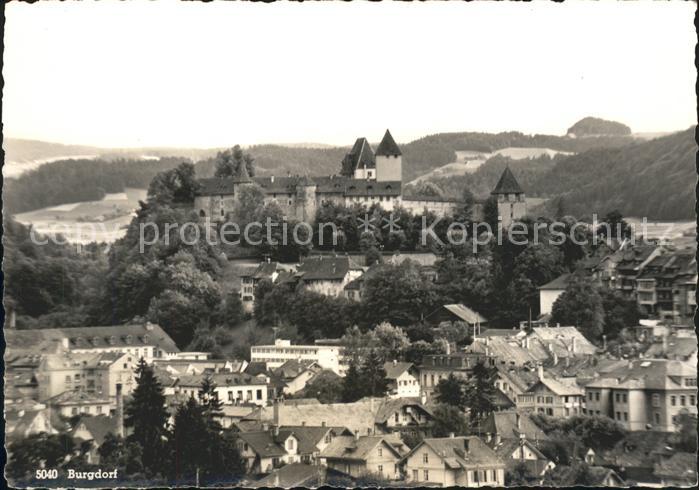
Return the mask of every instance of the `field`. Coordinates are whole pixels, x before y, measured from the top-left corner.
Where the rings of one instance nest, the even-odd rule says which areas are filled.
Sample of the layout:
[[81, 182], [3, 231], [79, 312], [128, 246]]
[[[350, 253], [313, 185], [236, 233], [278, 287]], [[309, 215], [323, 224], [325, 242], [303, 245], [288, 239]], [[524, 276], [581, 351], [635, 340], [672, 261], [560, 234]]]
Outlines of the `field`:
[[138, 206], [138, 201], [146, 199], [146, 189], [127, 188], [123, 193], [107, 194], [101, 201], [94, 201], [71, 203], [32, 211], [15, 215], [16, 220], [27, 225], [32, 225], [37, 232], [52, 236], [60, 233], [68, 242], [84, 244], [92, 242], [100, 242], [111, 243], [123, 236], [135, 210]]

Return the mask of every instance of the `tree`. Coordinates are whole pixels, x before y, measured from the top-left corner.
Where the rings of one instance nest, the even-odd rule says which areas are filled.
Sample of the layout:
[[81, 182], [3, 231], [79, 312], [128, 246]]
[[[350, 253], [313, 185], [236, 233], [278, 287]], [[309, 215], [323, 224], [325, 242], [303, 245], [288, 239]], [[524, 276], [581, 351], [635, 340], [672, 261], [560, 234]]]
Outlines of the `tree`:
[[386, 378], [386, 372], [383, 365], [385, 361], [377, 349], [371, 349], [365, 359], [360, 371], [360, 377], [365, 390], [365, 396], [378, 397], [385, 397], [388, 389], [388, 382]]
[[576, 326], [589, 340], [594, 341], [598, 340], [604, 331], [604, 310], [602, 300], [597, 287], [591, 280], [581, 275], [575, 274], [571, 278], [566, 289], [553, 304], [552, 311], [551, 323]]
[[119, 468], [119, 475], [126, 475], [131, 478], [143, 472], [142, 459], [142, 450], [140, 445], [134, 442], [128, 443], [121, 437], [117, 436], [110, 432], [106, 435], [102, 444], [98, 449], [98, 453], [100, 457], [100, 464], [106, 467]]
[[617, 338], [624, 328], [631, 327], [638, 325], [641, 318], [641, 312], [636, 301], [625, 298], [620, 292], [606, 288], [601, 288], [599, 292], [602, 300], [602, 305], [604, 312], [604, 333], [609, 340]]
[[236, 200], [232, 211], [228, 217], [233, 222], [237, 224], [240, 230], [241, 234], [243, 234], [246, 226], [255, 221], [264, 205], [265, 194], [263, 189], [257, 183], [252, 185], [240, 186], [236, 191]]
[[441, 404], [436, 406], [433, 411], [434, 417], [434, 423], [432, 431], [434, 437], [449, 437], [452, 433], [456, 436], [466, 435], [467, 431], [467, 421], [463, 412], [457, 407], [450, 405]]
[[492, 412], [495, 408], [494, 404], [496, 393], [495, 380], [497, 373], [496, 369], [488, 366], [480, 359], [474, 366], [464, 388], [464, 403], [470, 409], [471, 421], [474, 423], [481, 420]]
[[419, 365], [423, 361], [424, 356], [428, 355], [445, 354], [446, 352], [445, 344], [442, 342], [436, 341], [429, 343], [423, 340], [419, 340], [411, 343], [404, 353], [404, 360], [407, 362], [411, 362]]
[[496, 234], [499, 221], [499, 212], [497, 200], [496, 196], [490, 196], [485, 202], [483, 210], [484, 216], [484, 222], [489, 225], [492, 232]]
[[602, 237], [611, 239], [622, 240], [625, 238], [631, 238], [633, 231], [629, 224], [624, 220], [622, 215], [617, 209], [608, 213], [601, 222], [596, 231], [597, 235]]
[[168, 416], [165, 407], [165, 398], [162, 387], [156, 377], [152, 367], [148, 366], [142, 357], [136, 369], [136, 387], [133, 392], [131, 400], [126, 404], [124, 426], [133, 428], [132, 434], [127, 438], [127, 442], [134, 442], [140, 445], [143, 454], [142, 459], [143, 466], [147, 473], [154, 474], [162, 473], [166, 469], [162, 456], [167, 433], [166, 426]]
[[216, 323], [230, 328], [239, 324], [244, 320], [245, 315], [240, 295], [235, 289], [226, 294], [224, 299], [219, 306], [216, 317]]
[[218, 387], [210, 374], [205, 376], [202, 382], [198, 393], [198, 397], [202, 410], [202, 414], [205, 418], [209, 430], [217, 431], [221, 431], [221, 426], [217, 418], [221, 416], [223, 413], [222, 409], [223, 403], [219, 398], [216, 389]]
[[438, 403], [444, 404], [459, 408], [462, 412], [465, 409], [466, 405], [465, 401], [464, 388], [465, 383], [463, 379], [458, 378], [451, 372], [448, 377], [440, 380], [435, 388], [435, 397]]
[[344, 380], [332, 371], [324, 370], [317, 374], [296, 397], [301, 398], [317, 398], [322, 404], [337, 403], [343, 402], [344, 384]]
[[355, 402], [364, 396], [365, 390], [364, 382], [360, 373], [355, 359], [350, 359], [349, 366], [344, 379], [342, 397], [342, 401], [345, 403]]
[[254, 158], [248, 153], [244, 153], [242, 149], [239, 145], [235, 145], [234, 147], [217, 153], [215, 160], [215, 177], [223, 178], [230, 177], [237, 177], [240, 175], [241, 167], [243, 164], [249, 177], [255, 176]]
[[8, 451], [10, 457], [7, 466], [7, 473], [12, 479], [21, 481], [28, 478], [32, 478], [35, 470], [42, 467], [51, 468], [57, 468], [62, 465], [66, 457], [73, 454], [75, 446], [72, 438], [66, 434], [48, 434], [43, 433], [33, 434], [24, 439], [16, 440], [9, 444]]
[[693, 453], [697, 453], [697, 416], [684, 411], [683, 411], [678, 414], [675, 422], [676, 430], [675, 436], [676, 442], [676, 446], [678, 450]]

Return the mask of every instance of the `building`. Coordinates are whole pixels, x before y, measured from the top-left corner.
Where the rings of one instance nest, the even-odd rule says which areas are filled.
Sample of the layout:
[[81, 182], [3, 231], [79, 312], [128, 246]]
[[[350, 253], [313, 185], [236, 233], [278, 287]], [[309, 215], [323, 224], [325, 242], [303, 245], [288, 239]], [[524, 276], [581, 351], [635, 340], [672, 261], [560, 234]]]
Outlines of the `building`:
[[523, 218], [527, 213], [527, 206], [525, 194], [508, 166], [503, 172], [495, 188], [491, 193], [497, 200], [498, 210], [498, 214], [501, 219], [502, 227], [505, 229], [509, 228], [510, 224]]
[[153, 367], [166, 371], [171, 374], [176, 375], [190, 374], [191, 375], [197, 374], [222, 372], [231, 373], [240, 373], [245, 371], [248, 366], [247, 360], [231, 359], [188, 359], [178, 357], [158, 360], [154, 360]]
[[347, 432], [342, 428], [293, 426], [271, 426], [266, 430], [247, 432], [239, 432], [237, 445], [242, 457], [246, 462], [246, 466], [249, 473], [268, 473], [284, 464], [301, 463], [309, 464], [318, 462], [318, 457], [332, 442], [334, 438]]
[[321, 463], [330, 468], [356, 478], [368, 475], [374, 476], [382, 479], [397, 480], [401, 477], [399, 464], [403, 456], [409, 452], [408, 447], [397, 438], [386, 436], [359, 436], [347, 435], [335, 438], [320, 454]]
[[638, 244], [634, 246], [625, 247], [622, 251], [622, 255], [617, 262], [614, 275], [615, 280], [610, 282], [610, 285], [628, 299], [636, 299], [637, 287], [636, 277], [643, 271], [644, 267], [656, 257], [664, 253], [664, 249], [653, 244]]
[[474, 366], [479, 362], [483, 362], [489, 365], [494, 365], [494, 359], [483, 353], [467, 352], [457, 352], [455, 353], [445, 354], [427, 355], [423, 357], [422, 363], [419, 367], [420, 383], [421, 388], [424, 393], [431, 395], [440, 380], [448, 378], [450, 374], [463, 378], [468, 378]]
[[488, 416], [480, 427], [480, 435], [487, 444], [496, 445], [505, 440], [511, 440], [518, 441], [523, 438], [538, 446], [540, 442], [549, 440], [548, 436], [544, 433], [542, 429], [533, 422], [529, 413], [512, 410], [495, 412], [488, 415]]
[[110, 433], [116, 436], [119, 431], [116, 418], [105, 415], [97, 416], [83, 416], [78, 419], [70, 433], [70, 434], [79, 444], [83, 443], [87, 443], [89, 449], [85, 452], [87, 462], [91, 464], [99, 464], [99, 454], [98, 450], [104, 441], [108, 433]]
[[10, 329], [5, 331], [7, 345], [9, 350], [31, 349], [32, 345], [36, 346], [51, 343], [55, 345], [57, 349], [53, 353], [65, 351], [75, 354], [95, 354], [115, 352], [130, 355], [137, 360], [143, 357], [145, 361], [149, 363], [156, 359], [162, 359], [176, 356], [179, 350], [173, 340], [162, 329], [159, 325], [147, 323], [143, 325], [122, 325], [102, 327], [79, 327], [71, 328], [20, 330]]
[[498, 458], [497, 454], [480, 439], [474, 436], [467, 437], [426, 438], [404, 457], [403, 462], [407, 481], [427, 485], [435, 483], [444, 487], [460, 486], [465, 487], [503, 487], [505, 483], [504, 476], [506, 464]]
[[419, 373], [417, 369], [412, 363], [394, 361], [384, 363], [384, 368], [388, 382], [389, 394], [390, 397], [420, 397], [420, 392]]
[[215, 393], [221, 403], [230, 405], [253, 404], [263, 406], [267, 405], [268, 395], [268, 378], [264, 376], [254, 376], [244, 373], [211, 373], [195, 375], [181, 375], [175, 383], [174, 393], [197, 397], [203, 381], [208, 376], [216, 385]]
[[524, 437], [517, 439], [511, 439], [501, 440], [497, 442], [493, 441], [491, 447], [494, 451], [500, 460], [504, 462], [506, 466], [506, 471], [513, 471], [518, 465], [523, 465], [529, 475], [533, 478], [541, 481], [547, 472], [554, 469], [556, 467], [555, 463], [547, 458], [538, 448], [535, 444]]
[[433, 325], [438, 325], [443, 322], [461, 322], [465, 323], [475, 331], [477, 335], [481, 333], [481, 328], [487, 328], [488, 322], [482, 315], [470, 308], [462, 304], [451, 304], [444, 305], [425, 317], [424, 321]]
[[114, 405], [114, 400], [104, 396], [92, 394], [81, 391], [67, 391], [45, 401], [45, 403], [54, 411], [65, 417], [71, 417], [79, 414], [96, 415], [109, 415]]
[[292, 395], [304, 389], [308, 383], [312, 381], [318, 373], [322, 372], [323, 368], [316, 362], [307, 360], [303, 361], [295, 359], [290, 359], [283, 364], [278, 368], [274, 370], [273, 375], [281, 379], [284, 384], [282, 391], [285, 395]]
[[[387, 434], [395, 434], [430, 435], [434, 421], [434, 416], [432, 412], [425, 404], [426, 400], [423, 396], [423, 398], [412, 398], [374, 399], [373, 403], [373, 407], [377, 407], [375, 414], [375, 423], [376, 433]], [[372, 399], [368, 399], [370, 403], [372, 403]], [[363, 399], [359, 401], [365, 401], [367, 399]]]
[[[250, 177], [244, 165], [240, 166], [239, 174], [234, 177], [199, 179], [197, 193], [194, 200], [194, 209], [200, 218], [222, 223], [234, 209], [243, 188], [257, 185], [263, 190], [265, 203], [276, 202], [286, 216], [300, 221], [311, 222], [315, 220], [317, 210], [326, 203], [348, 206], [359, 204], [370, 206], [376, 204], [388, 211], [399, 205], [414, 214], [430, 211], [439, 215], [452, 214], [458, 200], [420, 196], [404, 196], [402, 190], [402, 152], [387, 129], [375, 153], [366, 138], [358, 138], [340, 163], [340, 175], [320, 176]], [[499, 211], [503, 217], [503, 225], [508, 226], [511, 221], [522, 218], [526, 213], [526, 199], [524, 193], [507, 167], [492, 194], [497, 198]], [[475, 212], [482, 212], [480, 202]]]
[[299, 283], [305, 290], [328, 296], [338, 297], [343, 296], [345, 287], [353, 281], [362, 276], [364, 270], [355, 263], [347, 256], [325, 256], [322, 255], [314, 257], [306, 257], [298, 267], [295, 277]]
[[24, 439], [32, 435], [41, 433], [52, 434], [57, 434], [67, 429], [67, 423], [61, 420], [59, 415], [47, 409], [29, 410], [19, 410], [5, 411], [5, 431], [7, 440], [19, 440]]
[[517, 410], [540, 413], [550, 416], [559, 417], [565, 417], [583, 414], [585, 392], [577, 384], [575, 378], [559, 378], [555, 379], [544, 376], [543, 368], [539, 366], [539, 380], [523, 393], [517, 396]]
[[553, 305], [558, 298], [566, 289], [572, 277], [571, 273], [565, 273], [552, 281], [539, 287], [540, 313], [542, 315], [550, 314], [552, 311]]
[[240, 294], [245, 312], [252, 312], [254, 306], [255, 296], [255, 292], [258, 285], [264, 278], [274, 283], [283, 271], [289, 272], [295, 270], [290, 266], [281, 264], [277, 262], [272, 262], [268, 260], [259, 264], [255, 269], [241, 273], [240, 276]]
[[692, 365], [684, 362], [664, 359], [640, 359], [632, 360], [588, 383], [585, 387], [586, 410], [589, 415], [605, 415], [614, 419], [621, 425], [631, 431], [641, 431], [650, 430], [667, 432], [676, 430], [675, 419], [679, 413], [684, 412], [697, 416], [697, 371], [696, 364]]
[[647, 314], [672, 322], [681, 322], [692, 318], [696, 309], [696, 282], [697, 270], [695, 252], [685, 252], [669, 253], [656, 256], [648, 262], [636, 278], [637, 302], [640, 308]]
[[276, 339], [274, 345], [260, 345], [251, 347], [251, 362], [265, 363], [268, 369], [274, 369], [279, 367], [289, 360], [311, 361], [315, 362], [324, 369], [329, 369], [342, 376], [344, 376], [346, 370], [345, 366], [342, 346], [338, 345], [292, 345], [290, 340]]
[[43, 401], [64, 393], [77, 391], [110, 399], [115, 401], [117, 384], [123, 385], [124, 394], [128, 394], [134, 389], [136, 384], [134, 374], [137, 363], [136, 355], [120, 352], [98, 351], [98, 353], [73, 353], [55, 354], [44, 356], [37, 371], [37, 378], [39, 386], [39, 400]]

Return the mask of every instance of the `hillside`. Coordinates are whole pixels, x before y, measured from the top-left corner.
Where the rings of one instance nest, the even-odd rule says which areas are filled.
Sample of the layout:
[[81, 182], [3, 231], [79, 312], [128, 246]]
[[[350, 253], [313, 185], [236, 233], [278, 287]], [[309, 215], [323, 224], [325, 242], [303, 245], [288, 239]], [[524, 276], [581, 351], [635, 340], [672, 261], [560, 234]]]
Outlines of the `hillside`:
[[594, 211], [601, 215], [616, 208], [625, 216], [647, 217], [651, 219], [666, 220], [694, 219], [695, 187], [697, 181], [696, 168], [696, 158], [695, 127], [684, 131], [648, 141], [633, 143], [624, 147], [592, 150], [568, 157], [560, 161], [548, 172], [544, 173], [530, 184], [526, 191], [551, 197], [558, 195], [563, 196], [566, 213], [588, 218]]

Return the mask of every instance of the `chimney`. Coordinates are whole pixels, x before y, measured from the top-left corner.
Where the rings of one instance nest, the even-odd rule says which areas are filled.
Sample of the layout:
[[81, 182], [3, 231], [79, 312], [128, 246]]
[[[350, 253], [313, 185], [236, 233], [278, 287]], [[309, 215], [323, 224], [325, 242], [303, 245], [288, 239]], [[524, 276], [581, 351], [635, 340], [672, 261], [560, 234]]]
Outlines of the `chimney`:
[[393, 365], [396, 366], [397, 365], [397, 361], [395, 358], [393, 361]]
[[420, 401], [422, 405], [426, 405], [427, 401], [427, 395], [425, 391], [423, 390], [421, 390], [420, 395]]
[[446, 351], [446, 355], [450, 355], [451, 351], [451, 345], [448, 341], [447, 344]]
[[494, 439], [494, 443], [496, 446], [500, 444], [501, 442], [501, 436], [499, 432], [496, 432], [495, 435]]
[[455, 434], [454, 432], [450, 432], [449, 434], [449, 438], [453, 438], [451, 439], [455, 438]]
[[525, 347], [528, 351], [530, 348], [530, 340], [529, 336], [526, 336], [525, 339]]
[[544, 371], [543, 366], [542, 364], [538, 364], [537, 371], [539, 380], [542, 380], [544, 377]]
[[607, 349], [607, 338], [606, 334], [603, 334], [602, 338], [603, 340], [603, 350], [606, 351]]
[[116, 416], [117, 432], [117, 436], [124, 438], [124, 414], [123, 403], [122, 384], [117, 382], [116, 387]]
[[489, 432], [485, 434], [485, 441], [486, 443], [490, 443], [492, 439], [492, 434]]
[[571, 350], [572, 348], [572, 353], [575, 354], [576, 348], [576, 340], [574, 336], [572, 339], [572, 345]]
[[516, 427], [519, 433], [520, 432], [521, 434], [521, 417], [519, 413], [516, 413]]
[[556, 328], [560, 328], [560, 323], [556, 323]]
[[663, 355], [666, 355], [668, 350], [668, 337], [667, 335], [663, 335], [662, 338], [662, 349]]
[[275, 177], [274, 175], [271, 175], [270, 180], [271, 183], [274, 183]]
[[565, 362], [566, 366], [566, 368], [570, 367], [570, 356], [566, 356]]

